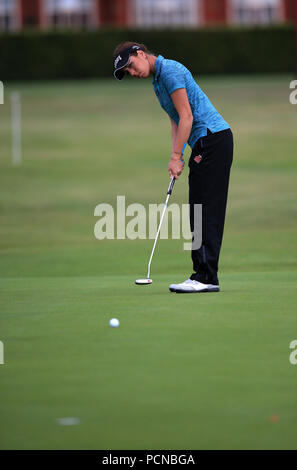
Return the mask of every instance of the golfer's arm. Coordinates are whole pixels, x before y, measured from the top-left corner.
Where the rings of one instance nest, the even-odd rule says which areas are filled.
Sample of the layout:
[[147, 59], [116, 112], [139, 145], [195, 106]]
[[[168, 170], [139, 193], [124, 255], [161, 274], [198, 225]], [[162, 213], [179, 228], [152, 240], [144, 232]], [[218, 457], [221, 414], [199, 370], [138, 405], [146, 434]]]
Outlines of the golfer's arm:
[[176, 138], [175, 142], [175, 146], [173, 150], [172, 155], [176, 156], [177, 159], [179, 159], [182, 153], [183, 145], [187, 142], [191, 132], [193, 119], [189, 117], [185, 116], [186, 117], [180, 117], [179, 125], [178, 126]]
[[176, 124], [173, 120], [174, 119], [170, 118], [171, 126], [172, 145], [171, 152], [172, 154], [174, 151], [176, 138], [178, 126]]
[[182, 88], [174, 91], [171, 95], [172, 100], [175, 107], [179, 115], [179, 124], [178, 124], [175, 136], [174, 148], [172, 150], [172, 155], [179, 159], [182, 152], [183, 145], [187, 142], [191, 132], [193, 121], [193, 117], [190, 105], [188, 99], [186, 89]]

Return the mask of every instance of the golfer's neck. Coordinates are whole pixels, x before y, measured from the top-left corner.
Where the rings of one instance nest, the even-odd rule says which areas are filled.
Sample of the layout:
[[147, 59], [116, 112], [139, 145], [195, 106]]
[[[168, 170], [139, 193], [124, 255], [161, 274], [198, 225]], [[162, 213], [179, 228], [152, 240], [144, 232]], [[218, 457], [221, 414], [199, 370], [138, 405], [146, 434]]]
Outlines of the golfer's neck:
[[148, 58], [150, 66], [150, 73], [155, 73], [155, 64], [157, 57], [152, 55], [149, 55]]

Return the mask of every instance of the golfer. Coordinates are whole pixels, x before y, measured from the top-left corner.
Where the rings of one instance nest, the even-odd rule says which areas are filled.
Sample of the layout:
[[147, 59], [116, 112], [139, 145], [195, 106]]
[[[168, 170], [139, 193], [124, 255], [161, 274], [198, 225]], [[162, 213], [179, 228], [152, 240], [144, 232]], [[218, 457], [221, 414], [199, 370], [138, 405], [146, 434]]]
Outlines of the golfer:
[[[214, 107], [208, 98], [195, 81], [189, 70], [179, 62], [167, 59], [161, 55], [155, 56], [145, 45], [132, 42], [124, 42], [116, 47], [114, 54], [114, 75], [116, 79], [122, 80], [126, 74], [138, 78], [147, 78], [153, 74], [153, 87], [161, 106], [169, 116], [171, 124], [172, 136], [171, 156], [168, 167], [170, 177], [178, 178], [182, 171], [184, 166], [182, 155], [183, 144], [187, 142], [192, 151], [189, 161], [189, 189], [190, 225], [193, 236], [193, 241], [191, 253], [194, 271], [190, 278], [180, 284], [171, 284], [169, 288], [171, 292], [186, 293], [213, 292], [219, 291], [218, 268], [219, 257], [223, 235], [230, 171], [233, 158], [233, 137], [230, 127]], [[195, 244], [194, 219], [194, 204], [202, 204], [202, 243], [199, 249], [194, 249]]]

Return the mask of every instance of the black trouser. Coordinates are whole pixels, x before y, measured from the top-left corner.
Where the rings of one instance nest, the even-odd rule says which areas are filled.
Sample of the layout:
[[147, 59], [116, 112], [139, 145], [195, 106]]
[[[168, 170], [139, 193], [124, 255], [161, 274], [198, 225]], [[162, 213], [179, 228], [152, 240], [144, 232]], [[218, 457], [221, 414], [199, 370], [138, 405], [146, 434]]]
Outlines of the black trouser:
[[193, 148], [189, 163], [189, 189], [190, 223], [192, 234], [194, 231], [194, 204], [202, 204], [202, 246], [197, 250], [191, 250], [194, 274], [190, 278], [205, 283], [219, 285], [217, 274], [219, 257], [223, 235], [229, 182], [229, 178], [233, 157], [233, 135], [230, 129], [211, 134], [209, 130], [207, 136], [199, 139]]

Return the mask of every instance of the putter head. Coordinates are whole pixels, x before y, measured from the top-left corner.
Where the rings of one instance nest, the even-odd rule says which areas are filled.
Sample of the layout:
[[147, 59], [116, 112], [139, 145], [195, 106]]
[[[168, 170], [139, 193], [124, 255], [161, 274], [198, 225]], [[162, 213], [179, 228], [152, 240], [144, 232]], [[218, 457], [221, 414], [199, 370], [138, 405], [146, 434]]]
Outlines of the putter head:
[[148, 285], [152, 283], [152, 280], [148, 278], [146, 279], [139, 279], [135, 280], [135, 284], [140, 285]]

